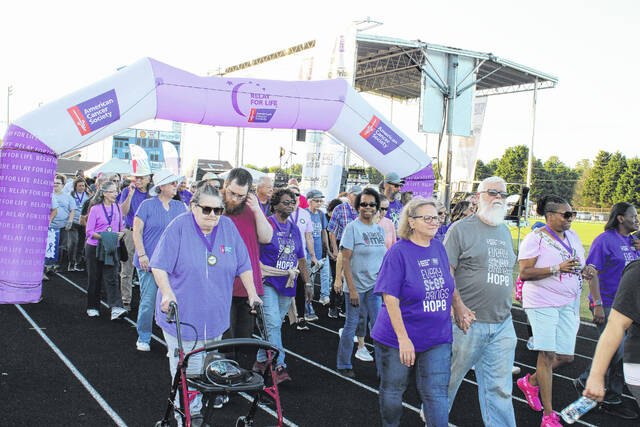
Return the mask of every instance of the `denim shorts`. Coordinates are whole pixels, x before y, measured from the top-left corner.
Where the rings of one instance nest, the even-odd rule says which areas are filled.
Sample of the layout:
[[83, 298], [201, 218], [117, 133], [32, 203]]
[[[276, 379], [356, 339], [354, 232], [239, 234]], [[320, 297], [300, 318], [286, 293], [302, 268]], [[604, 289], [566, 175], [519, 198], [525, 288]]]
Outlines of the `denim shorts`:
[[530, 308], [525, 310], [533, 332], [533, 338], [534, 350], [554, 352], [563, 355], [574, 355], [576, 337], [580, 322], [580, 317], [576, 310], [576, 306], [573, 302], [566, 305], [557, 307]]

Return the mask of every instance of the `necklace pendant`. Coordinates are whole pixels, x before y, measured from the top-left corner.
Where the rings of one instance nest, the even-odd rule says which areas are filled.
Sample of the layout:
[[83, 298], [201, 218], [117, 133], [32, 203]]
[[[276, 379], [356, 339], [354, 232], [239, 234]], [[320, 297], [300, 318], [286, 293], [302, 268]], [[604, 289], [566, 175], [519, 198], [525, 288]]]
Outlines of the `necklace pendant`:
[[217, 264], [217, 257], [214, 255], [212, 254], [207, 257], [207, 263], [211, 266], [213, 266]]

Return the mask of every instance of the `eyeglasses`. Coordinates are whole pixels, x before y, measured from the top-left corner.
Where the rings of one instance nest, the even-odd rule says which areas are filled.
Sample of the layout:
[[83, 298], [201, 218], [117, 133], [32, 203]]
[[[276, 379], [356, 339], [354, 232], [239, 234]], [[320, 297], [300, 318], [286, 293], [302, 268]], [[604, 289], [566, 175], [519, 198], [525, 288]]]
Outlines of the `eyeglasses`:
[[237, 200], [243, 200], [247, 195], [247, 193], [243, 194], [238, 194], [227, 188], [226, 192], [234, 199]]
[[311, 202], [318, 203], [320, 203], [324, 200], [320, 198], [313, 198], [315, 199], [311, 199]]
[[203, 206], [198, 204], [198, 205], [201, 209], [203, 214], [206, 216], [210, 215], [213, 210], [214, 215], [219, 216], [223, 213], [224, 209], [223, 207], [219, 207]]
[[367, 203], [365, 202], [361, 202], [359, 205], [359, 207], [365, 208], [368, 207], [377, 207], [377, 204], [374, 202]]
[[54, 185], [62, 185], [62, 182], [54, 182]]
[[289, 206], [297, 204], [296, 203], [296, 202], [292, 200], [288, 200], [290, 201], [281, 201], [280, 203], [285, 206]]
[[443, 212], [438, 212], [439, 217], [440, 216], [443, 216], [447, 214], [447, 212], [445, 211]]
[[380, 207], [379, 210], [382, 211], [387, 211], [390, 209], [387, 207]]
[[509, 196], [509, 193], [507, 192], [501, 192], [497, 190], [491, 189], [484, 191], [480, 191], [480, 193], [487, 193], [489, 196], [494, 197], [498, 196], [499, 195], [503, 198], [505, 198]]
[[439, 222], [439, 217], [437, 216], [431, 216], [426, 215], [422, 216], [411, 216], [411, 218], [418, 219], [420, 219], [427, 223]]
[[293, 194], [296, 196], [294, 197], [299, 197], [300, 195], [300, 193], [293, 192]]
[[574, 218], [577, 216], [577, 212], [575, 211], [568, 211], [564, 212], [550, 211], [551, 213], [555, 213], [560, 215], [564, 217], [563, 218], [568, 220], [569, 219]]
[[395, 188], [401, 188], [403, 184], [388, 183], [391, 185]]

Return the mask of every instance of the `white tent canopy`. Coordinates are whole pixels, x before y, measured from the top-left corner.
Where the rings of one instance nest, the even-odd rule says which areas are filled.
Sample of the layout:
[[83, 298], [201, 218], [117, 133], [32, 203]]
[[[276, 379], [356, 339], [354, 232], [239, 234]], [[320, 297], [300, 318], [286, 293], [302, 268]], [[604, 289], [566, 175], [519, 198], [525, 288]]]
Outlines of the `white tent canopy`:
[[123, 175], [132, 175], [132, 168], [130, 163], [126, 161], [117, 158], [113, 158], [108, 161], [85, 171], [85, 175], [89, 177], [94, 178], [100, 173], [117, 173]]
[[[241, 168], [247, 170], [252, 176], [254, 183], [260, 178], [269, 175], [265, 173], [254, 169], [242, 166]], [[221, 178], [226, 179], [229, 173], [229, 171], [219, 175]]]

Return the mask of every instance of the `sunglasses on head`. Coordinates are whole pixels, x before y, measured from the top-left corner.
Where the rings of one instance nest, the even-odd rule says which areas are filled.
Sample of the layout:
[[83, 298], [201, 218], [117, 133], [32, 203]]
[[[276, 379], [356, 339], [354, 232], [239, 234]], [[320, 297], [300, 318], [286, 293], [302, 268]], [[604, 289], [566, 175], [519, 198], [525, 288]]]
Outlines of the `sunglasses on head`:
[[221, 215], [223, 213], [224, 209], [223, 207], [219, 207], [203, 206], [198, 204], [197, 206], [198, 206], [202, 209], [202, 213], [205, 215], [210, 215], [212, 211], [217, 216]]
[[577, 212], [573, 211], [560, 212], [554, 211], [550, 211], [553, 213], [559, 214], [564, 217], [562, 218], [569, 220], [567, 219], [575, 218], [577, 214]]
[[493, 197], [497, 197], [495, 196], [499, 195], [503, 198], [505, 198], [509, 196], [509, 193], [507, 192], [503, 192], [493, 189], [488, 189], [490, 190], [482, 191], [480, 192], [482, 193], [486, 193], [490, 196]]
[[367, 202], [362, 202], [358, 205], [363, 208], [368, 207], [375, 207], [378, 205], [374, 202], [366, 203]]

